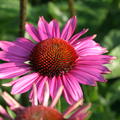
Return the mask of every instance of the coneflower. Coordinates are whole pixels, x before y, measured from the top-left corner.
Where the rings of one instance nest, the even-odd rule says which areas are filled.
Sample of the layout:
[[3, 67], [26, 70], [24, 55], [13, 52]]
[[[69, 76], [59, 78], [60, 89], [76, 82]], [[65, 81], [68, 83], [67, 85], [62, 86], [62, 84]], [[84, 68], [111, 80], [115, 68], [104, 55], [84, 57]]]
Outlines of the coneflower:
[[[5, 79], [14, 78], [19, 76], [21, 77], [5, 85], [8, 86], [13, 86], [11, 94], [19, 94], [24, 93], [31, 90], [33, 84], [36, 84], [38, 93], [38, 97], [39, 101], [43, 101], [43, 94], [45, 82], [48, 81], [50, 89], [50, 94], [53, 100], [58, 90], [59, 86], [64, 86], [63, 92], [64, 96], [69, 104], [73, 104], [84, 96], [83, 95], [81, 88], [79, 84], [83, 84], [87, 85], [96, 86], [96, 81], [102, 82], [106, 81], [102, 75], [111, 72], [103, 65], [108, 63], [116, 57], [105, 55], [101, 55], [107, 52], [106, 48], [101, 47], [100, 45], [93, 40], [97, 35], [88, 36], [83, 38], [79, 38], [88, 31], [88, 29], [84, 29], [80, 32], [74, 35], [73, 34], [75, 30], [77, 21], [76, 17], [71, 17], [66, 24], [61, 33], [60, 32], [59, 24], [55, 19], [48, 23], [44, 18], [45, 17], [40, 17], [38, 23], [38, 27], [36, 28], [31, 24], [27, 23], [25, 27], [28, 34], [32, 37], [34, 42], [25, 38], [19, 38], [15, 41], [11, 42], [5, 41], [0, 41], [0, 47], [3, 51], [0, 51], [0, 59], [8, 62], [0, 64], [0, 79]], [[32, 94], [33, 90], [32, 89], [30, 96], [32, 99]]]
[[3, 117], [4, 118], [0, 118], [0, 120], [5, 120], [7, 117], [7, 120], [83, 120], [89, 115], [90, 111], [88, 111], [91, 105], [92, 104], [84, 105], [83, 104], [83, 99], [80, 99], [79, 101], [68, 107], [64, 113], [60, 113], [56, 108], [55, 110], [55, 105], [56, 105], [61, 95], [63, 90], [63, 86], [61, 86], [56, 95], [54, 99], [50, 105], [48, 105], [49, 97], [49, 87], [47, 82], [45, 85], [45, 90], [43, 103], [39, 103], [38, 99], [37, 98], [37, 90], [35, 84], [33, 87], [33, 96], [34, 96], [32, 100], [32, 106], [26, 107], [25, 107], [20, 104], [6, 92], [4, 92], [3, 91], [2, 96], [9, 106], [10, 109], [14, 112], [16, 116], [15, 117], [11, 117], [9, 113], [1, 106], [0, 107], [0, 113]]

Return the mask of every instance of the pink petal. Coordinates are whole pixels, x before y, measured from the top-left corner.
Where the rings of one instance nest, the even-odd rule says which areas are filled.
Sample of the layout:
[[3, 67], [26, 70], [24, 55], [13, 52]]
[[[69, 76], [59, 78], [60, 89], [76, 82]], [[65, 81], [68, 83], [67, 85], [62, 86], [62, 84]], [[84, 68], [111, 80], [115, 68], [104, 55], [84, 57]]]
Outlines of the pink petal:
[[28, 60], [28, 58], [24, 58], [20, 56], [16, 56], [16, 55], [3, 51], [0, 51], [0, 59], [5, 61], [12, 62], [18, 62], [23, 63]]
[[41, 40], [41, 38], [40, 38], [38, 30], [31, 24], [28, 24], [28, 22], [25, 26], [25, 28], [28, 33], [35, 41], [40, 42]]
[[22, 108], [24, 106], [22, 106], [13, 98], [6, 92], [4, 92], [3, 91], [2, 96], [6, 102], [10, 107], [11, 108], [13, 109], [11, 110], [18, 108]]
[[15, 80], [12, 81], [7, 83], [3, 83], [2, 86], [4, 86], [9, 87], [13, 85]]
[[106, 53], [107, 49], [106, 51], [106, 48], [95, 47], [93, 48], [86, 48], [82, 50], [77, 51], [79, 55], [83, 56], [90, 55], [98, 55]]
[[43, 16], [41, 17], [40, 18], [38, 22], [38, 28], [39, 34], [42, 40], [44, 40], [52, 37], [50, 33], [49, 25], [46, 20], [45, 20]]
[[8, 63], [4, 63], [0, 64], [0, 71], [3, 69], [5, 69], [13, 67], [18, 67], [25, 66], [25, 64], [23, 63], [17, 63], [12, 62]]
[[48, 79], [48, 77], [45, 77], [40, 80], [39, 81], [38, 85], [37, 83], [38, 93], [38, 98], [40, 103], [42, 103], [44, 98], [44, 95], [45, 83]]
[[101, 74], [102, 72], [98, 69], [97, 69], [89, 67], [83, 68], [85, 67], [76, 67], [76, 71], [79, 71], [79, 73], [83, 74], [87, 77], [93, 79], [92, 81], [97, 81], [106, 82], [106, 79], [105, 81], [104, 76], [103, 78]]
[[91, 55], [97, 55], [102, 54], [107, 52], [106, 48], [101, 47], [99, 44], [92, 40], [97, 36], [95, 35], [92, 36], [90, 36], [74, 41], [75, 42], [71, 42], [71, 43], [77, 52], [80, 56]]
[[14, 43], [18, 44], [27, 49], [31, 51], [35, 45], [32, 41], [25, 38], [17, 38], [16, 42], [15, 40]]
[[[30, 70], [30, 68], [25, 66], [26, 65], [22, 66], [18, 66], [10, 67], [11, 66], [5, 67], [5, 68], [0, 70], [0, 79], [6, 79], [20, 76], [29, 72]], [[2, 65], [1, 67], [3, 67]], [[6, 64], [7, 64], [7, 63], [6, 62]]]
[[8, 115], [8, 114], [4, 108], [0, 105], [0, 113], [4, 115]]
[[92, 104], [87, 104], [89, 105], [85, 105], [79, 108], [75, 113], [71, 115], [70, 120], [76, 120], [78, 119], [74, 119], [77, 118], [79, 119], [77, 120], [81, 119], [79, 120], [84, 120], [89, 114], [88, 110], [90, 109], [91, 105]]
[[[38, 86], [43, 77], [42, 76], [38, 76], [40, 77], [34, 82], [36, 83], [32, 83], [35, 85], [35, 88], [38, 94], [38, 89], [37, 84]], [[32, 89], [29, 95], [29, 98], [31, 102], [32, 102], [32, 101], [34, 97], [34, 88], [32, 86]], [[37, 93], [37, 97], [38, 99], [38, 95]]]
[[90, 64], [92, 65], [79, 64], [78, 67], [81, 68], [87, 68], [88, 71], [88, 69], [93, 71], [94, 69], [94, 71], [102, 74], [103, 73], [110, 73], [111, 72], [107, 67], [100, 65], [94, 65]]
[[64, 87], [62, 86], [61, 85], [57, 93], [50, 106], [51, 107], [55, 107], [55, 106], [59, 100], [62, 94]]
[[70, 19], [68, 21], [64, 27], [61, 35], [61, 39], [63, 39], [67, 41], [68, 41], [70, 37], [71, 37], [75, 30], [77, 21], [77, 20], [75, 16]]
[[61, 77], [55, 77], [55, 76], [51, 79], [49, 79], [50, 89], [50, 94], [53, 100], [55, 98], [59, 88], [62, 84], [60, 78]]
[[106, 48], [101, 47], [100, 45], [92, 40], [87, 40], [89, 41], [82, 41], [78, 44], [75, 46], [76, 51], [77, 49], [78, 54], [82, 56], [91, 55], [97, 55], [102, 54], [107, 52]]
[[93, 40], [96, 36], [96, 34], [93, 34], [95, 35], [85, 37], [77, 40], [73, 42], [72, 41], [72, 45], [74, 45], [74, 46], [79, 43], [86, 41], [88, 41]]
[[88, 29], [83, 29], [82, 31], [76, 34], [69, 40], [70, 44], [72, 44], [74, 42], [80, 37], [88, 31]]
[[83, 72], [76, 70], [71, 70], [71, 72], [70, 73], [73, 78], [76, 79], [79, 83], [87, 85], [96, 86], [96, 82], [94, 81], [92, 76], [88, 74], [86, 76], [85, 72], [83, 75]]
[[79, 106], [82, 106], [83, 102], [83, 98], [79, 100], [72, 105], [67, 108], [63, 114], [63, 117], [66, 118], [66, 117], [71, 115], [72, 112], [76, 110]]
[[52, 99], [53, 97], [54, 96], [55, 96], [57, 89], [56, 91], [57, 87], [57, 80], [55, 76], [53, 78], [49, 80], [50, 88], [50, 92]]
[[48, 80], [45, 82], [44, 93], [44, 97], [42, 105], [44, 106], [48, 106], [49, 99], [50, 95], [49, 87]]
[[6, 110], [0, 105], [0, 114], [4, 116], [5, 117], [10, 118], [10, 117]]
[[32, 73], [28, 75], [26, 75], [16, 80], [18, 81], [13, 85], [12, 92], [10, 93], [14, 94], [18, 94], [26, 92], [31, 89], [34, 82], [38, 79], [39, 75], [38, 73]]
[[66, 100], [66, 101], [70, 104], [76, 103], [75, 102], [70, 96], [68, 93], [68, 92], [65, 88], [63, 92], [64, 94], [64, 96]]
[[77, 79], [73, 79], [75, 78], [73, 77], [69, 74], [66, 75], [62, 77], [62, 81], [64, 86], [64, 92], [66, 100], [68, 100], [69, 105], [70, 104], [73, 104], [74, 102], [79, 100], [79, 99], [83, 97], [83, 94], [81, 88], [79, 84], [76, 80]]
[[60, 29], [59, 24], [56, 20], [52, 20], [49, 24], [50, 29], [51, 33], [51, 36], [54, 38], [60, 38]]
[[77, 64], [84, 64], [89, 65], [87, 64], [92, 65], [98, 65], [107, 64], [111, 61], [110, 60], [114, 59], [114, 57], [107, 55], [90, 55], [86, 56], [80, 56], [79, 61], [78, 59]]
[[20, 45], [16, 43], [12, 42], [4, 41], [0, 41], [0, 46], [2, 49], [3, 50], [14, 55], [24, 57], [28, 57], [30, 55], [30, 51], [24, 48]]
[[33, 95], [31, 96], [33, 96], [31, 100], [33, 106], [37, 106], [38, 105], [38, 101], [37, 88], [35, 83], [33, 83], [33, 89], [32, 87], [33, 94], [32, 92]]
[[0, 120], [4, 120], [1, 116], [0, 119]]
[[79, 68], [77, 69], [82, 68], [84, 68], [82, 69], [87, 68], [86, 70], [90, 71], [94, 71], [101, 74], [104, 73], [110, 73], [110, 71], [107, 67], [100, 65], [89, 65], [81, 64], [80, 66], [80, 63], [77, 67]]

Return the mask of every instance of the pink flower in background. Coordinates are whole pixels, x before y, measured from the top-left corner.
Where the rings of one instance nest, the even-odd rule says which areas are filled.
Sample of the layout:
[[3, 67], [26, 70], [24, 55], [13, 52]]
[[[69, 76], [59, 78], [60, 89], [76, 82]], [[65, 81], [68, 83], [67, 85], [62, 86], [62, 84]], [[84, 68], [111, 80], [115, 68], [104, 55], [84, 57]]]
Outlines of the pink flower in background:
[[25, 38], [19, 38], [15, 41], [11, 42], [5, 41], [0, 41], [0, 47], [3, 51], [0, 51], [0, 59], [8, 62], [0, 64], [0, 79], [5, 79], [14, 78], [20, 76], [20, 78], [17, 78], [9, 83], [5, 84], [7, 86], [13, 86], [11, 94], [19, 94], [24, 93], [31, 90], [30, 99], [32, 99], [33, 95], [32, 85], [36, 83], [38, 93], [38, 97], [39, 101], [43, 101], [44, 97], [43, 96], [44, 87], [47, 80], [50, 88], [50, 94], [53, 100], [59, 88], [62, 84], [64, 87], [63, 94], [68, 103], [71, 104], [83, 97], [83, 94], [79, 83], [81, 84], [95, 86], [97, 81], [102, 82], [106, 81], [102, 75], [111, 72], [103, 65], [109, 63], [114, 57], [106, 55], [101, 55], [107, 52], [106, 48], [101, 47], [100, 45], [93, 40], [97, 35], [88, 36], [83, 38], [79, 38], [89, 30], [84, 29], [80, 32], [74, 35], [73, 34], [75, 30], [77, 21], [76, 17], [72, 17], [72, 18], [68, 20], [61, 33], [60, 32], [59, 24], [55, 19], [48, 23], [44, 18], [45, 17], [40, 17], [38, 23], [38, 27], [36, 28], [31, 24], [27, 23], [25, 27], [27, 32], [32, 38], [34, 42]]
[[[88, 111], [91, 106], [91, 104], [86, 105], [82, 105], [83, 103], [83, 99], [81, 99], [77, 102], [67, 108], [67, 110], [63, 113], [58, 112], [58, 110], [54, 108], [58, 101], [62, 93], [63, 87], [61, 86], [58, 91], [55, 97], [55, 98], [49, 106], [48, 107], [49, 95], [49, 87], [47, 83], [46, 84], [45, 91], [44, 96], [45, 96], [42, 104], [40, 106], [38, 103], [37, 98], [37, 91], [35, 86], [35, 84], [33, 88], [34, 90], [33, 92], [34, 96], [32, 101], [33, 105], [28, 107], [25, 107], [21, 105], [13, 98], [7, 93], [5, 92], [2, 93], [2, 96], [9, 106], [9, 112], [6, 111], [0, 104], [0, 115], [4, 116], [0, 118], [0, 120], [3, 120], [7, 118], [7, 120], [84, 120], [90, 113], [90, 111]], [[13, 112], [14, 112], [15, 116], [9, 114], [10, 110]]]

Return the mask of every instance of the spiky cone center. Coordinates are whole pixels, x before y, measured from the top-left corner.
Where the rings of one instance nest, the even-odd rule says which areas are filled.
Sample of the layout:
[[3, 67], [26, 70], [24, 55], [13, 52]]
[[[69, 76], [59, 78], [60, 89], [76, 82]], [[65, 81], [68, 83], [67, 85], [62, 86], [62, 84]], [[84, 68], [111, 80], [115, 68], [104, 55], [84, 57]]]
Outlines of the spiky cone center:
[[18, 114], [17, 113], [17, 118], [16, 116], [15, 120], [64, 120], [63, 116], [61, 115], [63, 114], [61, 114], [55, 109], [49, 107], [45, 107], [41, 105], [37, 106], [34, 106], [26, 108]]
[[34, 47], [30, 56], [30, 60], [32, 68], [34, 71], [38, 72], [43, 75], [50, 77], [57, 76], [65, 73], [72, 69], [75, 63], [76, 58], [77, 60], [77, 55], [75, 50], [69, 43], [64, 40], [57, 38], [49, 38], [51, 39], [47, 39], [39, 43]]

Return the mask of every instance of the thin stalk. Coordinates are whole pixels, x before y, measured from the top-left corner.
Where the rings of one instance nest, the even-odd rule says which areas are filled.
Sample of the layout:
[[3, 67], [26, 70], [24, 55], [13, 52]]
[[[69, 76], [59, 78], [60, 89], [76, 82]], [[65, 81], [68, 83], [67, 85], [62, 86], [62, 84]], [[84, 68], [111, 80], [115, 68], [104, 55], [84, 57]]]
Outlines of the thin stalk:
[[28, 0], [20, 0], [20, 18], [19, 31], [19, 36], [22, 37], [24, 36], [24, 31], [25, 25], [27, 14], [27, 4]]
[[60, 113], [61, 111], [61, 99], [59, 99], [57, 104], [56, 107], [59, 111]]
[[68, 5], [70, 13], [71, 16], [75, 16], [76, 15], [76, 11], [74, 7], [74, 0], [66, 0], [68, 1]]
[[[27, 4], [28, 0], [19, 0], [20, 11], [19, 14], [20, 18], [19, 29], [19, 37], [24, 37], [24, 31], [25, 25], [27, 14]], [[27, 98], [28, 97], [24, 94], [21, 95], [21, 100], [23, 104], [23, 105], [27, 105], [28, 103]]]

